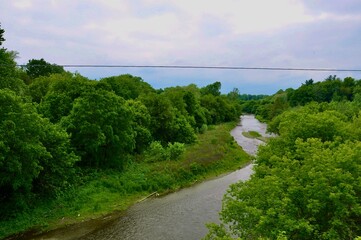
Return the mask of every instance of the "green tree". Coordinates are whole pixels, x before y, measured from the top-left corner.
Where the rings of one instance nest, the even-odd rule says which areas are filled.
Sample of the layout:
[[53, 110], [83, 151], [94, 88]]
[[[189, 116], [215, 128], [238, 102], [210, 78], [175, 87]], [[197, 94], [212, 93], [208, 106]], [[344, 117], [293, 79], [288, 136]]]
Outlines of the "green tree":
[[218, 82], [215, 82], [204, 87], [200, 89], [202, 94], [205, 95], [210, 94], [214, 96], [220, 96], [221, 94], [220, 90], [221, 88], [221, 83], [217, 81]]
[[169, 142], [174, 142], [189, 143], [194, 142], [196, 137], [194, 130], [188, 121], [186, 117], [179, 112], [178, 109], [173, 107], [171, 102], [168, 97], [164, 93], [158, 94], [154, 94], [143, 95], [140, 99], [147, 108], [151, 116], [151, 123], [150, 128], [153, 138], [157, 141], [161, 141], [165, 146]]
[[142, 152], [148, 147], [152, 140], [152, 136], [150, 131], [151, 117], [146, 107], [142, 102], [135, 100], [129, 100], [125, 103], [130, 109], [132, 112], [133, 117], [132, 126], [133, 130], [135, 134], [135, 150], [138, 154]]
[[222, 224], [210, 226], [211, 230], [206, 239], [228, 239], [231, 235], [247, 239], [353, 239], [361, 234], [361, 228], [359, 222], [361, 216], [360, 179], [361, 161], [360, 122], [358, 102], [343, 102], [317, 103], [313, 102], [301, 107], [285, 111], [273, 119], [269, 125], [269, 130], [278, 134], [278, 137], [270, 139], [267, 145], [260, 147], [257, 155], [254, 173], [249, 181], [237, 183], [231, 187], [224, 199], [221, 214]]
[[312, 90], [314, 87], [314, 85], [308, 84], [303, 84], [303, 85], [294, 91], [290, 92], [288, 96], [291, 106], [296, 106], [300, 105], [302, 106], [309, 102], [313, 101], [315, 98], [314, 93]]
[[25, 67], [26, 71], [26, 72], [31, 79], [34, 79], [41, 76], [48, 76], [52, 74], [59, 73], [64, 73], [65, 71], [63, 67], [55, 64], [51, 64], [47, 62], [42, 58], [40, 59], [33, 59], [29, 60]]
[[151, 116], [151, 120], [150, 129], [154, 140], [161, 141], [164, 145], [172, 141], [172, 139], [170, 131], [172, 123], [175, 117], [175, 112], [169, 100], [164, 96], [160, 94], [153, 93], [153, 94], [144, 95], [140, 99], [142, 103], [146, 106]]
[[289, 104], [287, 100], [287, 94], [285, 93], [280, 93], [282, 94], [277, 94], [274, 96], [274, 100], [272, 104], [270, 106], [268, 120], [271, 120], [276, 116], [280, 114], [289, 108]]
[[138, 98], [141, 94], [146, 94], [151, 93], [156, 91], [147, 83], [143, 81], [140, 77], [136, 77], [129, 74], [124, 74], [126, 75], [115, 76], [101, 79], [99, 83], [104, 83], [108, 90], [114, 91], [115, 94], [122, 97], [127, 100], [130, 99], [134, 99]]
[[211, 94], [206, 94], [208, 95], [203, 95], [201, 98], [201, 106], [207, 109], [209, 115], [208, 116], [207, 122], [211, 124], [219, 124], [217, 123], [232, 121], [238, 119], [240, 114], [241, 114], [241, 110], [240, 105], [236, 102], [230, 101], [227, 97], [223, 96], [215, 96]]
[[223, 222], [229, 225], [232, 234], [247, 239], [267, 238], [275, 239], [282, 233], [289, 239], [352, 239], [361, 234], [361, 228], [359, 221], [361, 214], [360, 183], [361, 157], [360, 142], [355, 143], [323, 142], [319, 139], [308, 139], [304, 141], [299, 139], [295, 143], [293, 151], [285, 150], [282, 156], [273, 155], [273, 144], [266, 146], [259, 152], [260, 158], [267, 157], [267, 162], [257, 161], [258, 165], [254, 168], [256, 173], [250, 180], [232, 185], [225, 198], [221, 214]]
[[1, 22], [0, 25], [0, 47], [5, 40], [4, 36], [3, 36], [5, 32], [4, 29], [1, 28]]
[[72, 171], [72, 166], [78, 159], [72, 151], [70, 147], [69, 137], [66, 132], [57, 126], [53, 125], [46, 119], [41, 118], [32, 104], [25, 102], [13, 91], [6, 89], [0, 91], [0, 167], [0, 188], [2, 194], [0, 200], [2, 207], [0, 211], [5, 214], [10, 212], [16, 208], [20, 210], [28, 205], [28, 200], [33, 194], [42, 192], [48, 194], [55, 190], [62, 188], [69, 179]]
[[[92, 91], [96, 88], [97, 84], [95, 81], [91, 81], [79, 75], [73, 75], [65, 73], [63, 74], [55, 74], [51, 76], [47, 77], [42, 77], [35, 80], [30, 86], [31, 93], [34, 99], [41, 99], [38, 109], [41, 114], [50, 119], [50, 121], [56, 123], [60, 121], [62, 117], [69, 115], [72, 108], [75, 100], [90, 91]], [[42, 94], [46, 92], [45, 96]]]
[[319, 138], [325, 141], [330, 141], [338, 137], [342, 137], [348, 134], [344, 132], [345, 128], [345, 124], [346, 118], [345, 116], [335, 111], [314, 112], [308, 108], [302, 108], [294, 110], [285, 112], [274, 119], [269, 125], [269, 131], [282, 135], [285, 138], [289, 139], [290, 142], [294, 142], [298, 137], [305, 140], [308, 138]]
[[353, 98], [353, 90], [355, 86], [356, 82], [354, 81], [356, 80], [351, 77], [346, 77], [341, 84], [340, 89], [340, 95], [345, 99], [349, 101], [351, 101]]
[[[37, 78], [30, 83], [29, 88], [29, 92], [32, 98], [33, 103], [34, 102], [39, 103], [42, 101], [49, 91], [54, 91], [56, 87], [54, 86], [52, 90], [52, 85], [60, 84], [63, 83], [64, 85], [66, 81], [70, 81], [70, 79], [75, 78], [72, 74], [67, 72], [67, 73], [58, 74], [54, 74], [49, 76], [42, 76]], [[69, 88], [68, 90], [73, 90]], [[61, 82], [61, 83], [57, 83], [57, 82]], [[68, 84], [71, 85], [73, 84]]]
[[240, 99], [240, 92], [238, 88], [234, 88], [232, 91], [227, 94], [227, 96], [230, 100], [235, 101], [241, 100]]
[[135, 135], [132, 128], [132, 123], [133, 117], [131, 109], [127, 106], [125, 100], [111, 92], [103, 90], [95, 90], [86, 93], [75, 100], [73, 107], [69, 115], [61, 119], [61, 124], [71, 136], [71, 141], [77, 152], [82, 158], [80, 164], [92, 167], [114, 167], [119, 169], [123, 169], [127, 155], [132, 153], [135, 147]]
[[4, 48], [0, 48], [0, 89], [4, 89], [6, 88], [14, 91], [18, 94], [23, 96], [26, 95], [26, 88], [27, 90], [25, 83], [20, 79], [17, 76], [16, 62], [15, 62], [14, 58], [16, 55], [13, 51], [8, 51]]

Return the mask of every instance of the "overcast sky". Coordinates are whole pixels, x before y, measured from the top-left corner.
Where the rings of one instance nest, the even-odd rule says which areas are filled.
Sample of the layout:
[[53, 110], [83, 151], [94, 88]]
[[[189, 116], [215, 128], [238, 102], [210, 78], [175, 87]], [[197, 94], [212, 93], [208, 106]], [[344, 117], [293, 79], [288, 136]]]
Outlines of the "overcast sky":
[[[49, 62], [59, 64], [163, 65], [189, 65], [259, 67], [321, 68], [361, 69], [361, 0], [209, 0], [73, 0], [0, 0], [0, 23], [5, 32], [5, 47], [19, 52], [18, 64], [27, 63], [29, 59], [44, 59]], [[280, 89], [297, 88], [306, 80], [312, 78], [317, 82], [332, 74], [342, 78], [350, 76], [361, 80], [361, 72], [330, 72], [239, 70], [133, 69], [116, 68], [86, 69], [68, 69], [69, 71], [76, 71], [92, 79], [127, 73], [139, 76], [156, 88], [196, 83], [199, 87], [218, 81], [222, 82], [222, 93], [230, 92], [235, 86], [241, 93], [262, 94], [273, 94]]]

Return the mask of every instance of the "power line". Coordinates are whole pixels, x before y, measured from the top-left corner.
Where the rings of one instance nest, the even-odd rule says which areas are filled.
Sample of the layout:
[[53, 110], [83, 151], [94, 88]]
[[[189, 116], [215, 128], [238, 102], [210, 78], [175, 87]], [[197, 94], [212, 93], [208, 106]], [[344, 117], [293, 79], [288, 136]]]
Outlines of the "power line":
[[[254, 67], [232, 66], [213, 66], [191, 65], [113, 65], [91, 64], [65, 64], [63, 65], [57, 65], [66, 68], [153, 68], [176, 69], [208, 69], [231, 70], [254, 70], [277, 71], [308, 71], [331, 72], [361, 72], [361, 69], [354, 69], [332, 68], [302, 68], [280, 67]], [[26, 67], [26, 65], [22, 64], [16, 66], [22, 67]], [[41, 67], [45, 65], [31, 65], [33, 66], [37, 66]]]

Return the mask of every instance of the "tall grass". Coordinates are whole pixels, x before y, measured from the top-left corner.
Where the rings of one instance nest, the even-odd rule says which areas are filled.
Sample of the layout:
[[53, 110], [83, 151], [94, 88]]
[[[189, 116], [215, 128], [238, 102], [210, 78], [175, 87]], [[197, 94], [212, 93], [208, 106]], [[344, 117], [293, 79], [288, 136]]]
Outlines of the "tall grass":
[[122, 173], [114, 170], [91, 170], [79, 177], [81, 183], [65, 191], [55, 199], [39, 199], [32, 209], [25, 212], [14, 214], [14, 218], [0, 221], [0, 238], [33, 228], [42, 231], [59, 227], [92, 218], [96, 218], [114, 211], [123, 211], [140, 199], [156, 191], [162, 195], [190, 185], [197, 181], [202, 180], [241, 168], [245, 164], [250, 161], [250, 157], [235, 143], [229, 133], [236, 123], [228, 123], [208, 128], [203, 134], [198, 135], [198, 140], [195, 144], [187, 146], [184, 154], [176, 162], [171, 160], [159, 162], [147, 161], [145, 155], [136, 157]]

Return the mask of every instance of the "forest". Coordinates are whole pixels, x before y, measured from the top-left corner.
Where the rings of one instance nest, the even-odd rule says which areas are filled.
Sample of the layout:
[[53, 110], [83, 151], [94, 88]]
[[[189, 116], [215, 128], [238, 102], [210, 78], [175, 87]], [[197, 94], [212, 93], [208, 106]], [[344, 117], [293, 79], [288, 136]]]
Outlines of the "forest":
[[269, 140], [265, 146], [260, 147], [255, 161], [254, 174], [249, 181], [233, 184], [224, 198], [222, 210], [220, 214], [223, 223], [209, 225], [210, 232], [205, 239], [234, 239], [234, 235], [241, 239], [358, 239], [361, 234], [361, 103], [361, 81], [348, 77], [342, 80], [334, 76], [330, 76], [323, 81], [314, 83], [312, 79], [306, 81], [297, 89], [281, 90], [275, 94], [259, 100], [246, 101], [243, 105], [243, 111], [255, 114], [259, 119], [268, 123], [268, 131], [278, 136]]
[[[173, 191], [190, 184], [209, 175], [214, 175], [236, 169], [251, 159], [234, 142], [228, 132], [236, 124], [242, 111], [240, 101], [233, 95], [238, 93], [236, 88], [231, 95], [221, 94], [221, 82], [216, 82], [200, 88], [193, 84], [186, 86], [155, 89], [141, 78], [127, 74], [109, 77], [98, 80], [91, 80], [77, 73], [68, 72], [61, 66], [47, 62], [43, 59], [32, 59], [24, 66], [17, 66], [15, 60], [18, 53], [1, 47], [0, 52], [0, 146], [0, 238], [36, 227], [43, 228], [55, 226], [51, 222], [66, 218], [67, 224], [112, 211], [125, 209], [137, 199], [154, 191], [161, 192]], [[4, 42], [4, 30], [0, 28], [0, 45]]]

